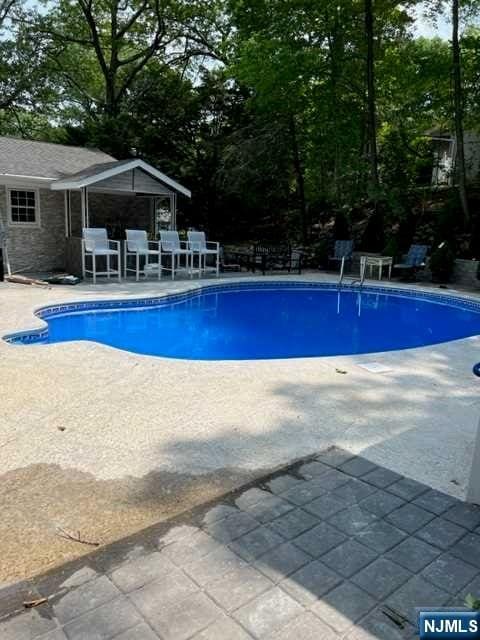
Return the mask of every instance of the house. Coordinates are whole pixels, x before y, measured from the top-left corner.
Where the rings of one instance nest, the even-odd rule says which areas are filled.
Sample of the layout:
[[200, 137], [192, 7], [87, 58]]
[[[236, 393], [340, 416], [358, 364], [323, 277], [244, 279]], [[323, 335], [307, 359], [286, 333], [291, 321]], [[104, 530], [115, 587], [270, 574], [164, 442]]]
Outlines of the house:
[[112, 237], [123, 240], [124, 228], [140, 228], [156, 235], [160, 227], [175, 228], [177, 195], [191, 197], [190, 191], [152, 166], [137, 158], [118, 160], [100, 150], [5, 137], [0, 137], [0, 228], [12, 272], [41, 272], [65, 269], [79, 273], [82, 228], [89, 226], [107, 227]]
[[[431, 131], [428, 135], [432, 142], [433, 156], [432, 186], [452, 186], [454, 182], [455, 163], [457, 148], [455, 135], [444, 131]], [[466, 176], [468, 183], [478, 182], [480, 178], [480, 135], [467, 130], [464, 134], [464, 145]]]

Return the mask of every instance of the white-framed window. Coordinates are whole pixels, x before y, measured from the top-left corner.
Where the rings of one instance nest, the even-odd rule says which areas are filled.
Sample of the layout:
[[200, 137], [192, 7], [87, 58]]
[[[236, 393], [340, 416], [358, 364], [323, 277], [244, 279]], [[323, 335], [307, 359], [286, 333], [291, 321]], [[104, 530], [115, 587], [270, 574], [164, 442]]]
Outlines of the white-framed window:
[[8, 220], [10, 225], [27, 226], [39, 226], [40, 222], [39, 189], [20, 187], [7, 188], [7, 198]]

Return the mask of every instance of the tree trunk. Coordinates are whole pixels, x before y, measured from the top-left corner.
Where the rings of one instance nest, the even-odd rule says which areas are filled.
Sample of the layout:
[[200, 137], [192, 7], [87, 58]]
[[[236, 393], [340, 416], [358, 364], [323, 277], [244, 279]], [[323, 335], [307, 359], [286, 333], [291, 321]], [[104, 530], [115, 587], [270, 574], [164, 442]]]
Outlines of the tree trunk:
[[461, 71], [461, 58], [459, 36], [459, 0], [452, 0], [452, 56], [453, 90], [454, 115], [456, 146], [455, 172], [457, 179], [460, 199], [464, 220], [468, 222], [469, 218], [468, 196], [467, 194], [466, 177], [463, 122], [463, 95]]
[[365, 30], [367, 49], [366, 72], [367, 96], [367, 156], [369, 164], [369, 178], [370, 186], [374, 192], [377, 192], [379, 185], [377, 148], [376, 133], [376, 108], [375, 85], [374, 58], [374, 29], [373, 0], [365, 0]]
[[306, 243], [308, 239], [308, 230], [307, 212], [305, 196], [305, 186], [304, 181], [303, 168], [299, 150], [298, 143], [295, 120], [293, 114], [290, 119], [290, 129], [292, 146], [293, 162], [295, 176], [297, 187], [297, 191], [300, 211], [302, 231], [302, 242]]

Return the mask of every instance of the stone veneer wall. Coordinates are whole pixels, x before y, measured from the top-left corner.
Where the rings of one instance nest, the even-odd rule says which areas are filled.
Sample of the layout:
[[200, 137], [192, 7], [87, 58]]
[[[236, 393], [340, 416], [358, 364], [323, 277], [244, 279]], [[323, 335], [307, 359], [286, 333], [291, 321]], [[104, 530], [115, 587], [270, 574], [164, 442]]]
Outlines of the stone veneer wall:
[[54, 192], [47, 189], [39, 189], [40, 201], [40, 226], [31, 226], [9, 225], [7, 218], [7, 203], [6, 186], [0, 185], [0, 216], [7, 232], [7, 247], [12, 272], [40, 272], [63, 268], [65, 259], [65, 232], [64, 199], [63, 192]]

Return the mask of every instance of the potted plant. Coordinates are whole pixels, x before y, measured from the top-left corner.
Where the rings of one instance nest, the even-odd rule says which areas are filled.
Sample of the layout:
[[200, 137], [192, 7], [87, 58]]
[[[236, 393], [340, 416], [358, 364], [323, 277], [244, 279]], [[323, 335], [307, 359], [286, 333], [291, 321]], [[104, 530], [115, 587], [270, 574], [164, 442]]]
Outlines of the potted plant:
[[455, 265], [455, 255], [447, 242], [441, 242], [431, 255], [430, 258], [429, 264], [432, 275], [432, 282], [441, 283], [446, 283], [450, 281]]

